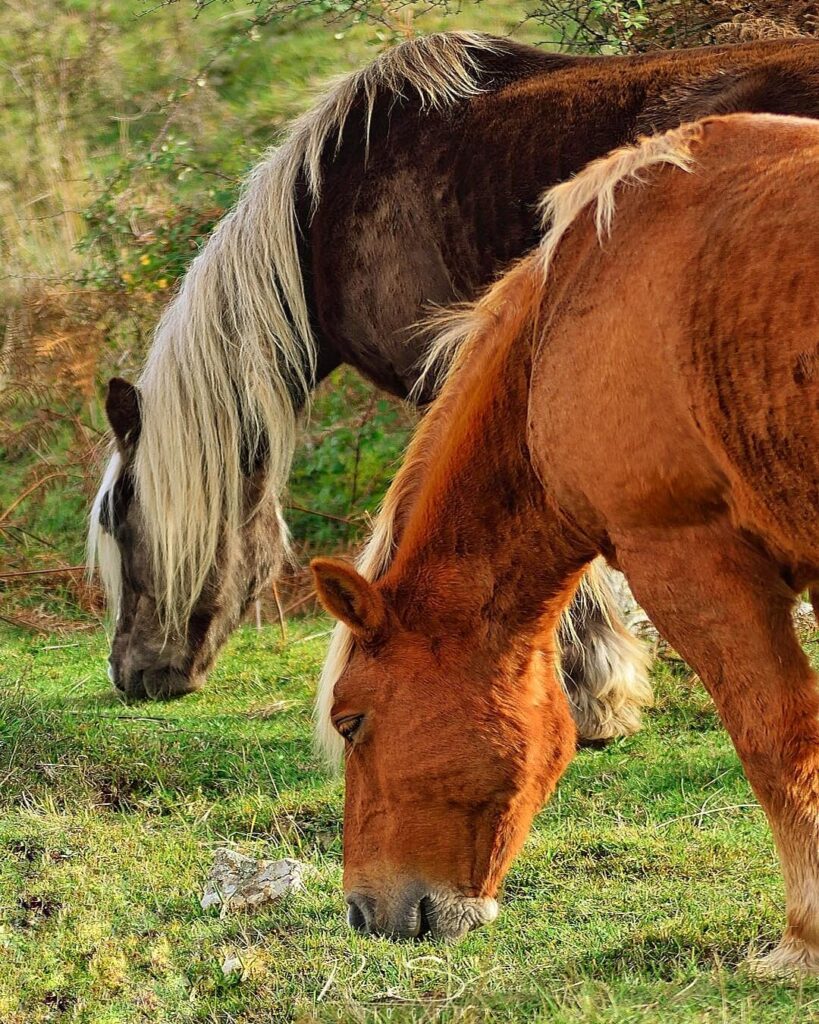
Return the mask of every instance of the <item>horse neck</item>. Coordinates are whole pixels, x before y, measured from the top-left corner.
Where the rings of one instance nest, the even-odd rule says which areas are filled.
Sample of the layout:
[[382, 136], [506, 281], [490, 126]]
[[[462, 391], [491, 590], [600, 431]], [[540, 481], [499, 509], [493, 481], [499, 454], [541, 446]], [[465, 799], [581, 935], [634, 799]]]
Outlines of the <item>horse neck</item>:
[[[476, 351], [446, 386], [440, 401], [446, 402], [447, 414], [433, 426], [436, 436], [426, 439], [439, 452], [425, 470], [392, 563], [381, 583], [406, 627], [436, 637], [473, 638], [485, 652], [487, 642], [508, 648], [510, 637], [540, 639], [551, 633], [592, 553], [560, 517], [549, 497], [548, 482], [539, 479], [528, 455], [527, 430], [532, 331], [537, 318], [519, 312], [527, 303], [511, 304], [518, 311], [512, 324], [491, 327], [493, 352]], [[452, 387], [460, 391], [460, 399], [453, 401]]]

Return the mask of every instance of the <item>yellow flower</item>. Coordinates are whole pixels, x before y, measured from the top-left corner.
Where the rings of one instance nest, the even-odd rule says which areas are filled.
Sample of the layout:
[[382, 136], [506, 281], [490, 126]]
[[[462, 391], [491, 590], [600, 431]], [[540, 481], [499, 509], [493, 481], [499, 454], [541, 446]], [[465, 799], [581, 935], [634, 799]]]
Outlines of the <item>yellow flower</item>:
[[166, 278], [160, 278], [157, 282], [157, 288], [165, 290], [168, 286], [168, 282]]
[[121, 274], [121, 278], [124, 282], [129, 283], [133, 280], [133, 276], [130, 272], [126, 271]]
[[139, 261], [141, 265], [145, 266], [149, 265], [151, 261], [150, 256], [146, 255], [141, 256]]

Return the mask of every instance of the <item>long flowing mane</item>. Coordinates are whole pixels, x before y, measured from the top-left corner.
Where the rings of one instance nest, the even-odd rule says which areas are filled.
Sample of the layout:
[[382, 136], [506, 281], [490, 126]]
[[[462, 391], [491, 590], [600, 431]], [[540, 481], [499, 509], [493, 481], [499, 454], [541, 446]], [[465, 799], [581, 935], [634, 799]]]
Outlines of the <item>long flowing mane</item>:
[[[377, 99], [382, 96], [416, 97], [422, 108], [442, 107], [480, 92], [480, 53], [497, 52], [503, 44], [476, 33], [440, 34], [403, 43], [361, 70], [339, 80], [323, 101], [295, 121], [284, 143], [269, 151], [249, 176], [236, 207], [222, 220], [188, 270], [179, 292], [162, 317], [139, 384], [143, 427], [130, 471], [141, 508], [147, 545], [154, 569], [158, 610], [168, 629], [185, 623], [214, 562], [222, 533], [238, 529], [247, 513], [243, 506], [243, 467], [263, 465], [265, 484], [261, 500], [280, 494], [287, 477], [296, 440], [298, 409], [307, 405], [314, 378], [317, 351], [307, 307], [298, 250], [297, 190], [302, 181], [315, 208], [321, 195], [322, 163], [328, 149], [339, 145], [352, 108], [362, 103], [367, 131]], [[112, 609], [117, 607], [120, 572], [118, 549], [100, 526], [100, 511], [123, 467], [120, 456], [113, 452], [92, 510], [88, 542], [90, 566], [98, 562]], [[362, 159], [366, 159], [367, 137], [362, 140]]]

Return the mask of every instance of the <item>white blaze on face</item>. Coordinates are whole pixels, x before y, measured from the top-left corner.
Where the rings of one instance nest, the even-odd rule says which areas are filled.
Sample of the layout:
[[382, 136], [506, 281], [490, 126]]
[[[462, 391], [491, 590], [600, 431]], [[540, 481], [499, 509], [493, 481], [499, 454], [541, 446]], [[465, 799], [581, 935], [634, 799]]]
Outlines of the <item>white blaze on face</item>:
[[87, 545], [87, 574], [91, 576], [97, 567], [106, 595], [107, 609], [113, 621], [118, 618], [120, 607], [121, 583], [121, 559], [119, 549], [113, 535], [104, 528], [101, 521], [102, 509], [107, 506], [107, 520], [112, 523], [113, 515], [113, 489], [122, 471], [123, 466], [122, 459], [118, 451], [114, 451], [107, 466], [100, 486], [91, 509]]

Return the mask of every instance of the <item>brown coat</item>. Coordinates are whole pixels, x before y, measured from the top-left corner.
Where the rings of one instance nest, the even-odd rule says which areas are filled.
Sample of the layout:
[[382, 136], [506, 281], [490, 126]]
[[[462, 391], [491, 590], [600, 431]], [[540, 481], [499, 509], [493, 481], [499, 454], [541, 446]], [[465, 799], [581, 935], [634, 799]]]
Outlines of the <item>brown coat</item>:
[[431, 336], [410, 329], [434, 307], [470, 299], [538, 240], [537, 204], [545, 189], [579, 171], [586, 163], [642, 134], [661, 131], [712, 113], [763, 111], [819, 117], [819, 40], [781, 40], [628, 57], [568, 58], [506, 40], [499, 40], [500, 54], [478, 53], [484, 92], [437, 111], [420, 111], [418, 101], [397, 102], [392, 94], [376, 102], [365, 161], [363, 115], [350, 114], [339, 151], [322, 161], [322, 197], [311, 222], [307, 199], [301, 205], [299, 221], [308, 226], [301, 259], [310, 288], [311, 315], [318, 334], [320, 376], [342, 360], [360, 369], [381, 387], [405, 396], [416, 380], [418, 362]]

